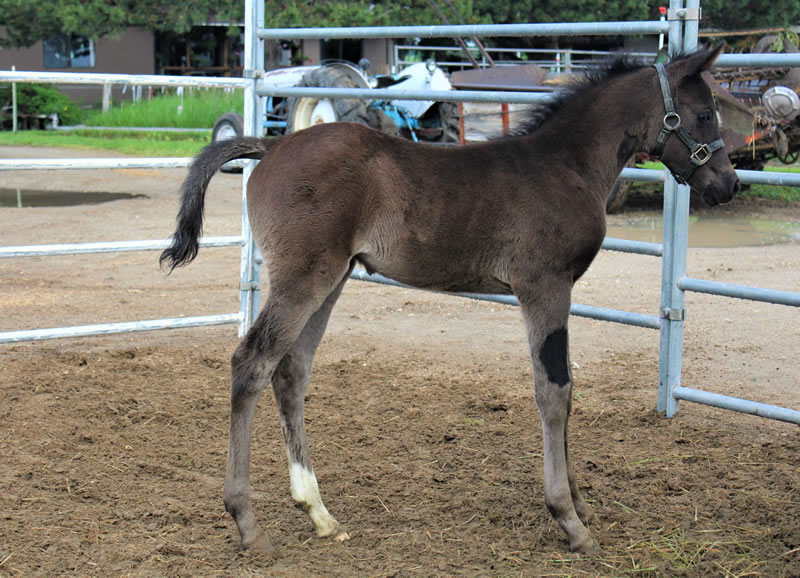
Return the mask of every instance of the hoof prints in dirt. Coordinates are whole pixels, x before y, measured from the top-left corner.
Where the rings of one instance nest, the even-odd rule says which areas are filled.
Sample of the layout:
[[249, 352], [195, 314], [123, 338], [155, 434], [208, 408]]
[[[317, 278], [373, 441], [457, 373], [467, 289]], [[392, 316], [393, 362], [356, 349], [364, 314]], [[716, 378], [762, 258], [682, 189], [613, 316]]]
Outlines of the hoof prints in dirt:
[[[339, 354], [337, 338], [325, 347], [307, 396], [307, 420], [320, 487], [331, 511], [351, 530], [352, 540], [342, 544], [316, 539], [305, 515], [291, 507], [282, 438], [270, 396], [263, 396], [254, 434], [253, 481], [255, 504], [273, 551], [239, 553], [234, 524], [224, 513], [221, 498], [228, 416], [228, 354], [234, 342], [201, 348], [173, 346], [79, 353], [48, 347], [18, 347], [2, 352], [3, 437], [0, 441], [1, 569], [11, 574], [86, 574], [109, 573], [192, 574], [264, 571], [307, 574], [454, 573], [559, 573], [619, 574], [636, 569], [658, 573], [800, 575], [800, 506], [797, 471], [800, 446], [793, 428], [697, 409], [670, 421], [647, 410], [653, 395], [638, 390], [618, 371], [611, 387], [584, 375], [575, 399], [571, 441], [582, 490], [598, 514], [591, 527], [603, 550], [590, 558], [566, 554], [567, 545], [543, 505], [540, 428], [524, 360], [495, 366], [445, 363], [430, 353], [384, 355], [378, 350], [356, 360]], [[620, 411], [606, 408], [611, 394], [619, 401]]]

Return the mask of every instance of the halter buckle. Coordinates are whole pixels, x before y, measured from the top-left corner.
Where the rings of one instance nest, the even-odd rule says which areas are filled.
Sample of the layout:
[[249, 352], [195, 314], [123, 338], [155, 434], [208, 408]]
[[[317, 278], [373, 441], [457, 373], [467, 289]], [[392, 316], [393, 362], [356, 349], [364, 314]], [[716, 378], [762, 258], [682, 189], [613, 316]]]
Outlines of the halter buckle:
[[[669, 131], [673, 131], [677, 129], [681, 126], [681, 119], [677, 112], [671, 111], [673, 112], [669, 112], [664, 116], [663, 121], [664, 128]], [[670, 124], [670, 122], [674, 122], [674, 124]]]
[[709, 149], [708, 144], [697, 144], [692, 150], [690, 159], [692, 163], [698, 166], [702, 166], [710, 160], [713, 153]]

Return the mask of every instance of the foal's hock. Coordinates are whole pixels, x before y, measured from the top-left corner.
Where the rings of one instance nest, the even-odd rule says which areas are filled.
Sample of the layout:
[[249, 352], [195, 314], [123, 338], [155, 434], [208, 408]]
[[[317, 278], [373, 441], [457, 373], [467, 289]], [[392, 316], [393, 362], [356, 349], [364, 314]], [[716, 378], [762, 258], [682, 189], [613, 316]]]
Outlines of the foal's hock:
[[271, 382], [276, 399], [287, 450], [292, 497], [309, 515], [319, 535], [345, 541], [349, 536], [323, 504], [310, 459], [303, 418], [304, 397], [313, 358], [332, 310], [352, 269], [358, 264], [408, 285], [438, 290], [514, 294], [519, 300], [529, 342], [536, 398], [543, 426], [545, 504], [569, 538], [571, 550], [587, 552], [597, 547], [587, 526], [594, 515], [579, 491], [568, 452], [567, 429], [572, 389], [567, 330], [572, 286], [591, 264], [605, 236], [605, 198], [628, 158], [640, 151], [656, 153], [668, 168], [702, 194], [710, 205], [730, 201], [738, 185], [734, 169], [722, 152], [712, 95], [699, 73], [711, 66], [721, 49], [704, 48], [661, 67], [631, 65], [623, 58], [574, 86], [546, 106], [534, 110], [528, 123], [511, 136], [479, 144], [446, 148], [408, 142], [356, 124], [337, 123], [321, 125], [277, 139], [239, 138], [210, 144], [196, 158], [185, 181], [176, 234], [160, 261], [173, 269], [195, 258], [202, 226], [204, 194], [211, 177], [224, 163], [237, 158], [261, 159], [248, 181], [247, 206], [253, 234], [263, 254], [270, 291], [262, 312], [233, 354], [229, 453], [224, 488], [224, 504], [238, 526], [243, 548], [261, 539], [250, 498], [249, 472], [251, 424], [259, 395]]

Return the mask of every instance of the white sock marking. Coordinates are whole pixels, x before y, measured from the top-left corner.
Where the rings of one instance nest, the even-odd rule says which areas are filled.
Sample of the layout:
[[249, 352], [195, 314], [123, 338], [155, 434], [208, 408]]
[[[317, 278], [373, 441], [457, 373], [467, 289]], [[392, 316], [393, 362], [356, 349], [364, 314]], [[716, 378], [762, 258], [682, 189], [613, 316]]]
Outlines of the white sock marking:
[[289, 468], [292, 498], [298, 503], [304, 505], [320, 536], [327, 536], [333, 534], [339, 525], [334, 518], [330, 515], [323, 503], [320, 494], [317, 480], [313, 472], [301, 465], [290, 460]]

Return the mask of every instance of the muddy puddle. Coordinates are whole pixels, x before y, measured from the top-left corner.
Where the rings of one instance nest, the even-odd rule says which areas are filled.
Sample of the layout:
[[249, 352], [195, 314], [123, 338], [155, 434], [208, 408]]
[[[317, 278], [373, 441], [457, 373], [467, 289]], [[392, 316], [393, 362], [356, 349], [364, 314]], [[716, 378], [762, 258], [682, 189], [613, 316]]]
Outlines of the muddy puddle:
[[35, 190], [11, 188], [0, 188], [0, 207], [16, 207], [20, 208], [31, 207], [55, 207], [96, 204], [118, 200], [145, 198], [147, 195], [126, 193], [98, 192], [70, 192]]
[[[689, 247], [710, 248], [757, 246], [790, 243], [800, 243], [800, 221], [781, 221], [746, 217], [690, 216], [689, 231]], [[659, 215], [630, 216], [620, 224], [607, 226], [607, 235], [611, 237], [658, 243], [663, 242], [663, 218]]]

